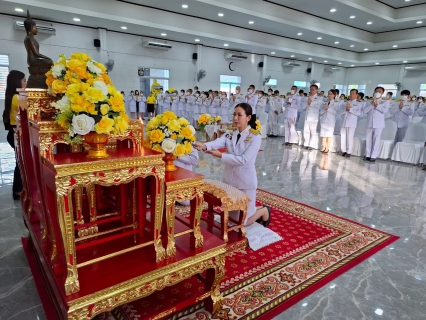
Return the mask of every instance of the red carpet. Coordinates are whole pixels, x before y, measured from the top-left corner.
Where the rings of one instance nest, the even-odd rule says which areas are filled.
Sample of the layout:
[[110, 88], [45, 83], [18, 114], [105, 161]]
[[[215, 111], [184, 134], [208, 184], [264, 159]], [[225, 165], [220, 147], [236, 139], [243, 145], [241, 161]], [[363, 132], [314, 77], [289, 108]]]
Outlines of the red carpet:
[[203, 287], [201, 281], [194, 277], [175, 286], [167, 288], [150, 296], [115, 309], [113, 313], [116, 319], [123, 320], [150, 319], [159, 312], [170, 319], [200, 320], [205, 319], [270, 319], [288, 308], [399, 238], [397, 237], [368, 227], [258, 189], [258, 203], [271, 205], [273, 209], [270, 228], [282, 236], [283, 240], [254, 252], [250, 249], [229, 254], [226, 261], [226, 275], [221, 285], [224, 301], [223, 309], [217, 314], [211, 315], [203, 307], [202, 302], [178, 313], [170, 306], [186, 297], [197, 294]]

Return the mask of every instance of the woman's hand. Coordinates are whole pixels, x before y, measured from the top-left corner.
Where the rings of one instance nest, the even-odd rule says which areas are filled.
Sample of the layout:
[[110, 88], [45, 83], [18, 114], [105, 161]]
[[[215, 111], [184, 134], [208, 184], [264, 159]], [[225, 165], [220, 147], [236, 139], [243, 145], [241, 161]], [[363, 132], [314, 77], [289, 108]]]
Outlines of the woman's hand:
[[215, 157], [220, 158], [222, 157], [222, 153], [219, 151], [215, 149], [213, 149], [211, 150], [206, 152], [206, 153], [210, 154]]
[[207, 149], [206, 145], [204, 143], [200, 142], [195, 142], [193, 145], [194, 148], [199, 151], [206, 151]]

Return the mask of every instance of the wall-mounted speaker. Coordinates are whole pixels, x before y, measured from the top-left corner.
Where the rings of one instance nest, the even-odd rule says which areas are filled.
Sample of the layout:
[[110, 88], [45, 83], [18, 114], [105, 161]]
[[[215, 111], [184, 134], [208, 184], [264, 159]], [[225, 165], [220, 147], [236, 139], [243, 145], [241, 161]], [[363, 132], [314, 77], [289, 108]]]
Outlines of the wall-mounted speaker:
[[308, 74], [311, 74], [312, 70], [312, 68], [308, 68], [307, 71]]
[[94, 45], [96, 48], [100, 48], [101, 47], [101, 43], [99, 39], [94, 39]]
[[192, 59], [195, 60], [199, 59], [198, 58], [198, 53], [193, 53], [192, 55]]
[[263, 68], [264, 64], [264, 62], [259, 62], [258, 66], [259, 68]]

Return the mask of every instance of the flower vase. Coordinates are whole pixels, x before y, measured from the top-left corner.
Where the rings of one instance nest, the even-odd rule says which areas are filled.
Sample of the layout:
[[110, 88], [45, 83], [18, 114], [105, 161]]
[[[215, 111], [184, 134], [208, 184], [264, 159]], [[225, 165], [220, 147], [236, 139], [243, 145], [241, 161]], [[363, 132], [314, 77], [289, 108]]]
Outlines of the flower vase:
[[99, 134], [95, 132], [92, 131], [85, 135], [84, 136], [85, 141], [89, 146], [90, 147], [87, 155], [88, 158], [105, 158], [109, 156], [107, 152], [106, 146], [108, 142], [108, 135], [106, 134]]
[[177, 157], [172, 153], [165, 152], [165, 157], [164, 155], [163, 160], [165, 163], [165, 171], [168, 172], [174, 171], [177, 169], [174, 163], [174, 161]]

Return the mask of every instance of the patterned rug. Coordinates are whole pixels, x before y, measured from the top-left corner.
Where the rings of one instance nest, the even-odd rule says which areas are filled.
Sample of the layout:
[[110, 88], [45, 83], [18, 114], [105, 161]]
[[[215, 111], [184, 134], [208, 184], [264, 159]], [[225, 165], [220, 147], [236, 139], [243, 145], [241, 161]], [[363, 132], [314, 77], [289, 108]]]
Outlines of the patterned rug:
[[[120, 320], [152, 319], [159, 312], [170, 319], [200, 320], [209, 319], [270, 319], [283, 311], [377, 252], [398, 239], [397, 237], [357, 223], [284, 198], [259, 189], [257, 195], [258, 205], [265, 204], [272, 206], [272, 219], [269, 227], [283, 237], [281, 241], [274, 243], [255, 252], [248, 248], [241, 251], [229, 253], [226, 262], [226, 275], [220, 287], [225, 301], [221, 311], [213, 315], [206, 311], [201, 302], [188, 309], [176, 313], [172, 306], [184, 298], [203, 290], [203, 284], [196, 276], [176, 285], [155, 293], [148, 297], [122, 306], [113, 311], [110, 319], [114, 318]], [[185, 208], [178, 213], [184, 215]]]

